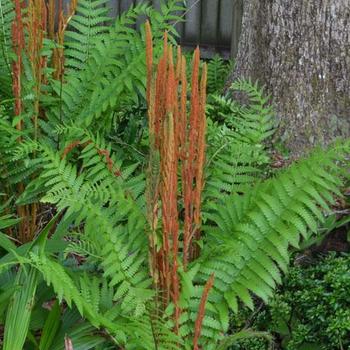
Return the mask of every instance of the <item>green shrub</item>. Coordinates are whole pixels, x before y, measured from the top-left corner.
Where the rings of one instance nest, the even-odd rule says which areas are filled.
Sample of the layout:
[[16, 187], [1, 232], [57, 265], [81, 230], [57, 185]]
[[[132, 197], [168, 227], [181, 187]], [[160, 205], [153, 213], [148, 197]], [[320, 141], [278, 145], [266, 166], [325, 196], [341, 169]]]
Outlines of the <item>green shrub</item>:
[[[308, 266], [293, 266], [284, 280], [282, 286], [266, 308], [254, 315], [248, 310], [233, 318], [232, 324], [233, 332], [246, 326], [247, 320], [252, 322], [255, 329], [267, 331], [274, 335], [275, 344], [277, 349], [294, 350], [327, 350], [350, 349], [350, 303], [349, 299], [350, 281], [350, 255], [337, 256], [333, 253], [322, 258]], [[268, 349], [268, 344], [261, 339], [253, 339], [248, 341], [244, 340], [231, 349], [237, 350], [251, 350], [256, 348], [262, 350]]]
[[271, 323], [270, 329], [277, 332], [283, 339], [283, 348], [290, 350], [313, 349], [327, 350], [336, 349], [347, 349], [350, 345], [350, 303], [349, 299], [350, 283], [350, 255], [338, 257], [333, 254], [306, 268], [300, 267], [293, 267], [285, 281], [282, 290], [277, 294], [270, 307]]
[[268, 349], [268, 343], [266, 340], [257, 338], [251, 338], [253, 339], [248, 339], [240, 341], [238, 344], [234, 345], [229, 349], [231, 350], [263, 350]]

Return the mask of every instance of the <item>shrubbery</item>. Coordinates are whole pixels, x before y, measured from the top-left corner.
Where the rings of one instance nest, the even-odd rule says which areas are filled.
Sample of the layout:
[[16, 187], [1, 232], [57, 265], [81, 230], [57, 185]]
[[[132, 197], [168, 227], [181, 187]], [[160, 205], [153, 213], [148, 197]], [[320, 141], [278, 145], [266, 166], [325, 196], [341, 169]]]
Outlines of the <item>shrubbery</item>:
[[349, 297], [350, 287], [350, 256], [336, 257], [332, 254], [308, 267], [293, 267], [284, 282], [282, 290], [277, 294], [270, 307], [269, 314], [271, 318], [271, 330], [279, 333], [283, 340], [284, 347], [289, 350], [314, 349], [326, 350], [337, 349], [347, 349], [350, 345], [350, 301]]
[[[276, 348], [291, 350], [327, 350], [348, 349], [350, 345], [350, 301], [349, 297], [350, 285], [350, 255], [337, 256], [333, 252], [327, 256], [319, 259], [308, 266], [295, 266], [290, 269], [288, 276], [284, 279], [283, 284], [269, 305], [256, 315], [254, 325], [257, 329], [269, 331], [274, 335]], [[231, 349], [237, 350], [268, 349], [267, 342], [257, 339], [244, 341]], [[247, 312], [234, 320], [235, 327], [241, 327], [251, 314]]]

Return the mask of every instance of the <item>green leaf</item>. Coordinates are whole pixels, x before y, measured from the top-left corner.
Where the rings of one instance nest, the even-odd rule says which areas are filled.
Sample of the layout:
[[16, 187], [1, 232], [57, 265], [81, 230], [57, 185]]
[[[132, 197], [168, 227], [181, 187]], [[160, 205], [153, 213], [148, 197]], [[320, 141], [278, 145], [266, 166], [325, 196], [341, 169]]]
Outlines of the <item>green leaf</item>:
[[17, 249], [16, 245], [8, 238], [8, 236], [0, 232], [0, 247], [1, 247], [7, 251], [8, 252], [10, 252]]
[[54, 339], [58, 329], [60, 325], [60, 309], [59, 302], [56, 300], [45, 322], [41, 337], [39, 346], [39, 350], [50, 350]]
[[3, 350], [22, 350], [28, 333], [31, 314], [34, 304], [34, 298], [38, 282], [38, 272], [35, 268], [30, 266], [27, 271], [24, 266], [21, 266], [16, 278], [16, 285], [21, 288], [15, 292], [8, 308], [5, 322], [4, 339]]

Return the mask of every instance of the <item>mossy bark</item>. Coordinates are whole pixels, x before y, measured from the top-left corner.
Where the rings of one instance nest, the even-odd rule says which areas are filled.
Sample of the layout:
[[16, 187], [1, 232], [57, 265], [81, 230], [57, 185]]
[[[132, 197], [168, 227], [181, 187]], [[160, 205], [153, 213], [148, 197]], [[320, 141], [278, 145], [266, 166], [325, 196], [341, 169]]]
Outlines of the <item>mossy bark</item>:
[[317, 144], [327, 144], [338, 136], [350, 136], [350, 0], [244, 0], [243, 9], [242, 32], [239, 45], [236, 68], [232, 75], [231, 80], [241, 77], [259, 81], [272, 96], [280, 122], [279, 137], [296, 155]]

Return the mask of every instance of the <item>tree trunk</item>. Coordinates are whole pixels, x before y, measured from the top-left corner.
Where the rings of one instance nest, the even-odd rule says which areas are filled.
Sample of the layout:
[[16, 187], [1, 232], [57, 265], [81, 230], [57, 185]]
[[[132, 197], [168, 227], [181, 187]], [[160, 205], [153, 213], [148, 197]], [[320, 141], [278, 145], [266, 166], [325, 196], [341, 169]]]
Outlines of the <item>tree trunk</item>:
[[315, 144], [327, 144], [337, 136], [350, 136], [350, 0], [244, 0], [244, 7], [241, 36], [238, 51], [236, 69], [233, 73], [231, 79], [242, 78], [250, 78], [254, 81], [258, 79], [272, 97], [280, 124], [279, 135], [288, 148], [297, 155]]

